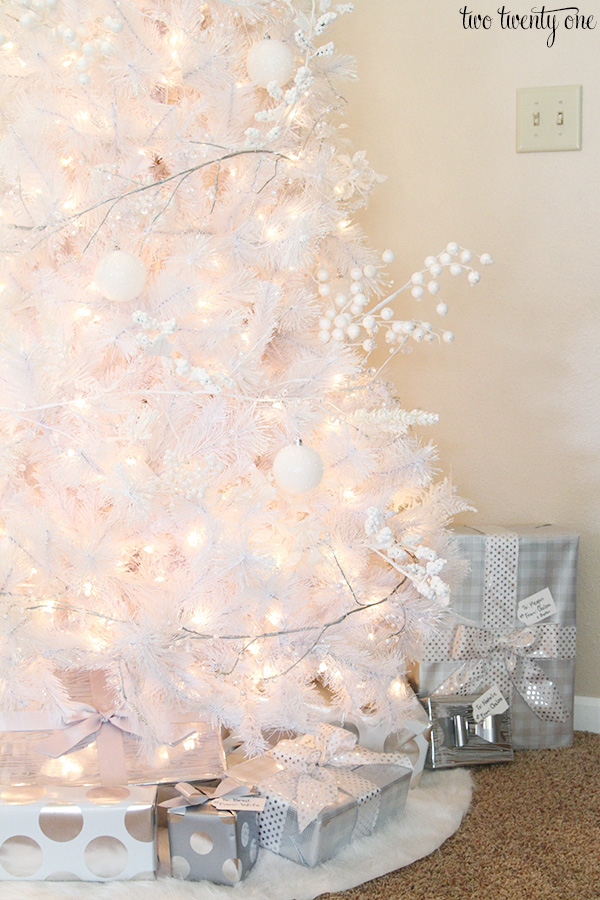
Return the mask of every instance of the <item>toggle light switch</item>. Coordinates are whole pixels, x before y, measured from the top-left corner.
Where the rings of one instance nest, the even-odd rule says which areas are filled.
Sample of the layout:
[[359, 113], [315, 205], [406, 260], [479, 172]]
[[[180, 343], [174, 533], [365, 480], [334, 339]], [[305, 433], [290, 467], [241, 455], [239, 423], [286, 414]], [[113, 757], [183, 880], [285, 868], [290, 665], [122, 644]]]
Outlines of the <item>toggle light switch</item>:
[[569, 85], [556, 87], [522, 88], [517, 90], [517, 152], [580, 150], [582, 145], [582, 85]]

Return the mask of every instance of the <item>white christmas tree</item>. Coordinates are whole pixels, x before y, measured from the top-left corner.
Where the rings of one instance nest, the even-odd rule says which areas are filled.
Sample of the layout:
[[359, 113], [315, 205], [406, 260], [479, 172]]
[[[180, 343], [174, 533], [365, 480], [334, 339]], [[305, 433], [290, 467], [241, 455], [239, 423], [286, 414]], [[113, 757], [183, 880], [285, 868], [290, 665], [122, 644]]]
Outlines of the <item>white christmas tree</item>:
[[[4, 0], [0, 7], [1, 182], [0, 471], [0, 709], [42, 709], [67, 722], [75, 709], [66, 674], [102, 671], [141, 731], [151, 737], [173, 710], [190, 710], [241, 735], [251, 752], [260, 750], [269, 729], [312, 730], [317, 682], [327, 687], [344, 712], [365, 710], [391, 730], [401, 722], [406, 703], [403, 675], [409, 658], [448, 600], [448, 520], [463, 507], [448, 481], [434, 482], [434, 449], [411, 435], [411, 426], [433, 424], [435, 415], [404, 411], [371, 362], [379, 339], [390, 359], [416, 341], [451, 340], [452, 334], [399, 314], [386, 269], [394, 254], [371, 252], [353, 216], [378, 180], [362, 153], [350, 152], [339, 129], [343, 81], [352, 74], [352, 60], [337, 54], [325, 31], [351, 4], [273, 0]], [[441, 316], [448, 310], [436, 297], [443, 267], [478, 282], [470, 251], [451, 243], [404, 286], [418, 299], [429, 295]]]

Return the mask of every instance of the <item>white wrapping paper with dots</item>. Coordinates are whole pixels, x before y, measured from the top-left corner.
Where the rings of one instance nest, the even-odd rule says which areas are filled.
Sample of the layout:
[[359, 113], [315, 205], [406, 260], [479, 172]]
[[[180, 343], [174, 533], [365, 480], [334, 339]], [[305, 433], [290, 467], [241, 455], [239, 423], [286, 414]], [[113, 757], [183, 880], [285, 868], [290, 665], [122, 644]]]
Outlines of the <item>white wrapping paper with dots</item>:
[[79, 881], [146, 880], [155, 878], [156, 869], [155, 808], [156, 788], [147, 786], [109, 787], [46, 787], [26, 785], [0, 788], [0, 880]]
[[578, 536], [554, 526], [519, 526], [509, 529], [484, 525], [480, 530], [455, 529], [460, 553], [470, 563], [471, 573], [451, 595], [452, 617], [440, 633], [427, 641], [423, 647], [417, 677], [419, 696], [474, 695], [494, 687], [505, 697], [511, 708], [513, 744], [515, 749], [536, 749], [572, 745], [576, 626], [576, 579]]
[[260, 794], [268, 800], [258, 818], [260, 845], [295, 862], [312, 867], [333, 857], [352, 840], [369, 834], [392, 818], [402, 815], [410, 785], [412, 765], [407, 756], [401, 753], [378, 753], [354, 746], [356, 742], [355, 736], [346, 731], [327, 724], [320, 724], [316, 738], [306, 735], [298, 739], [280, 741], [268, 756], [249, 760], [229, 769], [228, 774], [241, 782], [257, 787]]

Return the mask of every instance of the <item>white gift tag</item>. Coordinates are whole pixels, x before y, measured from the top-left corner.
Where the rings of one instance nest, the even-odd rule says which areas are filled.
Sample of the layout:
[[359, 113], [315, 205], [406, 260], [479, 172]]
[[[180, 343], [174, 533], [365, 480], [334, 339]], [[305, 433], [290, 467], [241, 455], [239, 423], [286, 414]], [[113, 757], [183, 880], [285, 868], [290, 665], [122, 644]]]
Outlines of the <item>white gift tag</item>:
[[547, 618], [557, 612], [557, 608], [549, 588], [546, 588], [522, 600], [518, 603], [517, 616], [520, 621], [527, 625], [535, 624]]
[[227, 810], [236, 811], [247, 810], [261, 812], [263, 811], [266, 803], [266, 798], [258, 797], [223, 797], [211, 800], [211, 805], [215, 808], [221, 810]]
[[508, 709], [509, 705], [496, 684], [489, 689], [485, 692], [473, 702], [473, 717], [476, 722], [480, 722], [490, 715], [495, 715], [503, 713]]

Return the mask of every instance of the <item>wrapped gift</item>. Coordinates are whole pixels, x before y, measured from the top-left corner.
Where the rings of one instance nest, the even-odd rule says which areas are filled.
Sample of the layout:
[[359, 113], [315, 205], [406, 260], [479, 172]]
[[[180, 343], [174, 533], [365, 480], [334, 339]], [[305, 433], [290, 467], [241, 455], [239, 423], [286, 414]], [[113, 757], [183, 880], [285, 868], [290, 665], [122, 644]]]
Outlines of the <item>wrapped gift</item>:
[[69, 690], [75, 700], [73, 718], [57, 726], [45, 712], [23, 711], [0, 714], [0, 784], [70, 785], [95, 784], [111, 785], [171, 783], [182, 780], [220, 778], [224, 772], [225, 761], [219, 733], [195, 715], [174, 715], [164, 723], [165, 744], [152, 746], [145, 740], [134, 717], [118, 707], [114, 696], [108, 688], [103, 673], [99, 671], [71, 680]]
[[511, 735], [510, 711], [507, 707], [496, 713], [484, 709], [477, 715], [477, 705], [478, 697], [442, 696], [422, 699], [422, 703], [432, 722], [431, 740], [426, 762], [427, 768], [436, 769], [511, 761], [514, 757]]
[[340, 708], [333, 703], [330, 692], [319, 685], [319, 693], [324, 702], [312, 705], [318, 721], [346, 729], [356, 735], [358, 745], [366, 749], [381, 752], [402, 752], [408, 756], [412, 764], [411, 787], [418, 787], [429, 748], [431, 724], [423, 708], [408, 685], [406, 685], [407, 697], [406, 715], [400, 728], [393, 729], [383, 721], [375, 716], [367, 713], [344, 714]]
[[244, 879], [256, 862], [259, 847], [257, 814], [264, 808], [266, 800], [248, 795], [250, 790], [229, 779], [225, 779], [217, 789], [212, 791], [203, 786], [180, 783], [173, 788], [174, 797], [160, 804], [167, 809], [167, 819], [172, 875], [189, 880], [205, 880], [221, 884], [232, 885]]
[[489, 527], [480, 532], [464, 529], [457, 530], [458, 548], [471, 565], [470, 575], [452, 595], [453, 620], [437, 635], [428, 640], [423, 647], [418, 674], [418, 688], [421, 696], [464, 695], [480, 694], [488, 688], [496, 687], [510, 705], [514, 749], [523, 749], [568, 746], [572, 743], [576, 625], [576, 575], [578, 536], [551, 526], [519, 526], [512, 530]]
[[347, 730], [321, 723], [315, 736], [306, 735], [298, 739], [281, 741], [265, 757], [249, 760], [229, 769], [229, 775], [242, 783], [257, 785], [260, 795], [266, 798], [265, 810], [259, 814], [259, 845], [306, 866], [314, 866], [334, 856], [352, 840], [369, 834], [392, 818], [402, 814], [410, 784], [412, 765], [408, 757], [401, 753], [378, 753], [357, 747], [355, 736]]
[[73, 881], [98, 881], [154, 879], [156, 870], [155, 815], [156, 788], [146, 786], [110, 787], [47, 787], [26, 785], [0, 788], [0, 880]]

